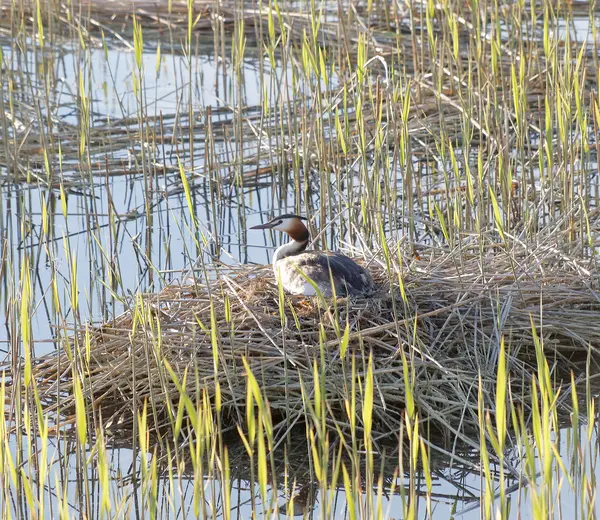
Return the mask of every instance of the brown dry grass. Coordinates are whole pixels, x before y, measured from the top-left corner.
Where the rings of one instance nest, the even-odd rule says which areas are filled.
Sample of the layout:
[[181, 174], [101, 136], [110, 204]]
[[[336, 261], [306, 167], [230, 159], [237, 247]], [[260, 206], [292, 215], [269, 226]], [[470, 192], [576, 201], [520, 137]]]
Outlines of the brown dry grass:
[[[84, 382], [85, 395], [96, 414], [101, 409], [104, 422], [120, 430], [129, 430], [134, 424], [136, 414], [147, 401], [156, 429], [171, 423], [179, 394], [165, 363], [169, 364], [180, 383], [187, 372], [187, 395], [207, 394], [214, 404], [215, 382], [220, 386], [224, 427], [244, 422], [247, 373], [242, 362], [244, 357], [261, 386], [280, 431], [301, 423], [307, 408], [302, 403], [312, 396], [315, 359], [323, 371], [329, 425], [348, 431], [346, 404], [353, 387], [352, 366], [354, 362], [357, 389], [372, 355], [375, 381], [374, 440], [400, 432], [405, 405], [404, 355], [413, 374], [414, 394], [421, 419], [437, 429], [457, 432], [465, 443], [478, 424], [478, 381], [481, 377], [486, 409], [494, 410], [498, 358], [502, 337], [507, 347], [511, 399], [516, 407], [528, 409], [531, 379], [538, 369], [534, 335], [540, 335], [555, 385], [570, 385], [570, 374], [582, 380], [600, 345], [600, 330], [589, 325], [600, 317], [600, 304], [596, 290], [598, 278], [590, 272], [590, 263], [566, 257], [555, 244], [546, 243], [531, 250], [515, 244], [509, 253], [496, 244], [480, 255], [465, 247], [452, 253], [417, 259], [401, 258], [401, 264], [384, 267], [384, 259], [370, 259], [369, 266], [381, 287], [377, 297], [323, 301], [285, 296], [282, 325], [278, 292], [269, 269], [243, 266], [231, 271], [213, 271], [207, 281], [167, 287], [159, 293], [140, 296], [132, 309], [110, 322], [70, 336], [69, 348], [39, 360], [34, 373], [43, 399], [69, 423], [74, 413], [73, 368]], [[347, 323], [348, 327], [348, 349], [343, 359], [339, 353]], [[570, 409], [568, 391], [560, 395], [561, 411]], [[218, 352], [217, 372], [212, 352]], [[400, 279], [407, 297], [401, 297]], [[86, 334], [89, 339], [89, 351], [85, 347]]]

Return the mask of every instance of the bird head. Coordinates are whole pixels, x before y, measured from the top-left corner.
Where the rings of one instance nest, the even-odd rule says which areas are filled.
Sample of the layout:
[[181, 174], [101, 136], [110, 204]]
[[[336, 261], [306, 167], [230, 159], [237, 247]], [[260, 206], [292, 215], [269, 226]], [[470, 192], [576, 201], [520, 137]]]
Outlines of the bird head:
[[278, 230], [286, 233], [295, 240], [300, 241], [304, 241], [309, 239], [309, 233], [307, 228], [303, 222], [307, 220], [306, 218], [298, 215], [289, 214], [285, 214], [276, 217], [265, 223], [251, 227], [250, 229], [269, 229]]

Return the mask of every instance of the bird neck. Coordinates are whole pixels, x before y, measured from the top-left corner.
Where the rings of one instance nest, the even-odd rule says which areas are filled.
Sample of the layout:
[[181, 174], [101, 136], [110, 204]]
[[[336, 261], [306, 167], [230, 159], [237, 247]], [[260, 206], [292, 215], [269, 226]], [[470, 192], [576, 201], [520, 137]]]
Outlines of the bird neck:
[[309, 239], [307, 237], [306, 240], [300, 241], [294, 239], [287, 243], [279, 247], [275, 252], [273, 259], [273, 264], [282, 259], [300, 253], [305, 250], [308, 244]]

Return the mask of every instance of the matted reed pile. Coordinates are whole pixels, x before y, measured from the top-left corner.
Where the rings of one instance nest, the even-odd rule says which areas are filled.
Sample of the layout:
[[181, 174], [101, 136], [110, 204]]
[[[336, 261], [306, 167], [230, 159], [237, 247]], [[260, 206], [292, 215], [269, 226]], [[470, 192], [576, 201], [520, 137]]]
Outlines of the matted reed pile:
[[[327, 404], [327, 420], [344, 430], [349, 424], [345, 403], [355, 392], [360, 417], [361, 390], [371, 355], [374, 380], [373, 430], [375, 438], [399, 431], [405, 408], [405, 358], [420, 419], [466, 434], [477, 426], [479, 377], [486, 409], [493, 411], [501, 338], [506, 346], [511, 398], [515, 404], [528, 408], [532, 378], [541, 362], [534, 346], [539, 335], [554, 382], [569, 385], [571, 370], [578, 378], [600, 343], [600, 303], [596, 290], [598, 278], [589, 261], [569, 259], [550, 243], [531, 249], [516, 246], [509, 252], [498, 245], [476, 254], [466, 248], [438, 256], [407, 260], [398, 255], [398, 266], [373, 257], [367, 263], [380, 286], [379, 294], [368, 298], [324, 300], [285, 296], [282, 305], [269, 268], [245, 266], [215, 273], [206, 281], [167, 287], [158, 293], [140, 295], [134, 307], [109, 323], [83, 330], [70, 337], [68, 348], [39, 360], [34, 371], [40, 393], [48, 406], [59, 407], [63, 418], [75, 414], [73, 367], [79, 376], [84, 396], [112, 427], [130, 428], [145, 402], [157, 428], [173, 422], [180, 395], [176, 384], [183, 383], [193, 400], [204, 393], [214, 403], [216, 381], [220, 387], [222, 420], [225, 427], [244, 421], [246, 405], [247, 377], [244, 358], [257, 380], [278, 425], [297, 425], [307, 411], [306, 400], [315, 398], [315, 365]], [[566, 391], [563, 397], [565, 407], [569, 401]]]

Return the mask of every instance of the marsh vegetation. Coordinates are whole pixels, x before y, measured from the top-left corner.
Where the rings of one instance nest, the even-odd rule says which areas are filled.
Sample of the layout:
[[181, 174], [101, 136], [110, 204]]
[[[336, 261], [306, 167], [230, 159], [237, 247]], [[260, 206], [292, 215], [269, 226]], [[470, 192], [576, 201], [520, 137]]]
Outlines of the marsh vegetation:
[[[596, 506], [598, 347], [600, 343], [597, 250], [600, 240], [600, 186], [598, 171], [600, 14], [595, 2], [529, 1], [202, 1], [108, 2], [21, 0], [0, 2], [0, 158], [1, 302], [6, 315], [1, 339], [0, 499], [2, 518], [286, 518], [595, 518]], [[303, 298], [285, 294], [266, 265], [280, 237], [247, 229], [283, 212], [307, 215], [315, 248], [342, 250], [368, 268], [379, 286], [376, 294], [366, 298]]]

